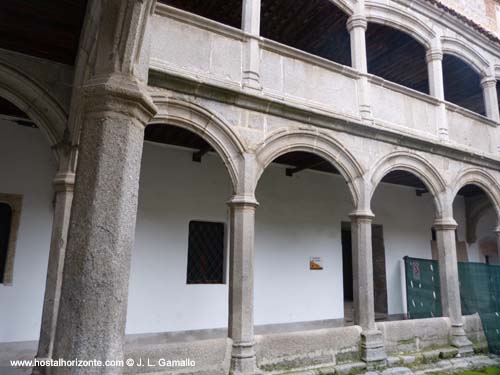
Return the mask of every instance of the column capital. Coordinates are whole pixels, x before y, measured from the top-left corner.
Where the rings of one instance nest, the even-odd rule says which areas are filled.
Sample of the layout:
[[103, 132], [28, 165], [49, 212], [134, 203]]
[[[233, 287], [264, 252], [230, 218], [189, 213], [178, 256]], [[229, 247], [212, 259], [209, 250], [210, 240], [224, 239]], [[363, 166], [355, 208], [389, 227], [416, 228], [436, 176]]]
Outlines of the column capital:
[[82, 87], [82, 92], [84, 99], [84, 115], [95, 114], [101, 116], [105, 113], [114, 113], [122, 115], [128, 118], [136, 119], [144, 126], [148, 123], [153, 116], [157, 113], [157, 108], [142, 83], [141, 83], [132, 76], [126, 75], [119, 73], [113, 73], [113, 74], [97, 76], [86, 82]]
[[352, 29], [357, 28], [361, 28], [365, 30], [367, 29], [368, 24], [367, 20], [365, 16], [360, 14], [356, 14], [348, 18], [347, 25], [347, 30], [350, 32]]
[[448, 230], [455, 230], [458, 226], [457, 222], [452, 218], [439, 218], [434, 221], [434, 222], [433, 226], [435, 230], [443, 231]]
[[433, 61], [442, 61], [443, 59], [443, 53], [441, 49], [433, 48], [426, 51], [426, 62], [429, 63]]
[[230, 199], [227, 203], [230, 207], [250, 207], [254, 208], [258, 207], [259, 203], [258, 202], [255, 198], [254, 196], [236, 195]]
[[496, 87], [497, 81], [496, 77], [492, 76], [486, 76], [481, 79], [481, 85], [483, 88]]
[[71, 192], [74, 190], [75, 178], [75, 174], [72, 172], [58, 172], [55, 177], [53, 181], [54, 190], [57, 192]]
[[349, 216], [351, 219], [352, 220], [362, 220], [371, 221], [373, 220], [375, 216], [371, 210], [356, 210], [349, 214]]

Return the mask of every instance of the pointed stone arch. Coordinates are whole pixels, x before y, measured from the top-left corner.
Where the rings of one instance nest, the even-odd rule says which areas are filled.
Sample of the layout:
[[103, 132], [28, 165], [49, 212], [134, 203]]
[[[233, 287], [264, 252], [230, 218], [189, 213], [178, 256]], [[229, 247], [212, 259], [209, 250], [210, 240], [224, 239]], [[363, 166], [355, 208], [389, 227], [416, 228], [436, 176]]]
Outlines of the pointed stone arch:
[[369, 174], [368, 181], [370, 185], [368, 196], [370, 203], [376, 189], [382, 180], [388, 173], [399, 170], [411, 173], [421, 179], [424, 184], [433, 196], [436, 212], [436, 217], [442, 217], [444, 210], [442, 199], [442, 195], [446, 190], [446, 182], [436, 169], [432, 165], [429, 161], [419, 155], [405, 151], [396, 151], [384, 156], [375, 163]]
[[354, 207], [358, 206], [360, 199], [360, 192], [358, 186], [357, 181], [363, 174], [363, 170], [361, 166], [350, 152], [339, 142], [326, 133], [320, 130], [293, 130], [291, 131], [282, 131], [275, 133], [266, 139], [258, 148], [256, 152], [257, 169], [255, 175], [254, 187], [256, 187], [261, 175], [273, 160], [280, 156], [290, 152], [299, 151], [308, 152], [321, 157], [337, 168], [346, 181], [351, 194]]
[[163, 124], [176, 126], [187, 129], [201, 137], [211, 145], [221, 157], [229, 173], [233, 187], [233, 192], [237, 191], [242, 179], [243, 161], [244, 147], [241, 141], [230, 125], [229, 125], [210, 111], [196, 104], [164, 96], [157, 96], [153, 95], [152, 98], [158, 109], [156, 116], [151, 120], [149, 124]]

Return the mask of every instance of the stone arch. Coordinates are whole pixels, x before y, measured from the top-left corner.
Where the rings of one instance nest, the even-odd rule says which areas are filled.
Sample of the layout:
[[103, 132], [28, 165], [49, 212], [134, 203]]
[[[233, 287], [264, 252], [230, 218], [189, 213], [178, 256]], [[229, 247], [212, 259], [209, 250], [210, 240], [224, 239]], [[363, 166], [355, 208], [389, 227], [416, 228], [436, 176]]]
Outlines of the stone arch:
[[276, 158], [289, 152], [298, 151], [310, 152], [323, 158], [337, 168], [346, 181], [352, 196], [354, 207], [358, 207], [360, 199], [360, 192], [356, 182], [363, 174], [362, 168], [352, 154], [342, 145], [325, 132], [309, 130], [299, 130], [295, 131], [280, 131], [267, 138], [258, 148], [256, 152], [257, 169], [255, 173], [254, 189], [258, 182], [264, 171], [269, 165]]
[[368, 22], [377, 23], [391, 27], [410, 35], [420, 43], [427, 49], [429, 49], [431, 45], [431, 41], [435, 36], [434, 31], [422, 21], [408, 13], [387, 5], [375, 3], [366, 4]]
[[497, 219], [500, 225], [500, 187], [495, 178], [485, 171], [477, 168], [469, 168], [460, 173], [452, 185], [451, 197], [452, 201], [456, 196], [461, 188], [467, 185], [474, 185], [480, 187], [487, 195], [490, 199], [496, 212]]
[[222, 159], [227, 169], [231, 179], [233, 187], [233, 192], [235, 192], [240, 184], [243, 162], [244, 146], [232, 128], [210, 111], [195, 104], [168, 97], [160, 96], [152, 96], [153, 100], [158, 109], [156, 116], [151, 120], [149, 124], [162, 124], [164, 123], [184, 128], [198, 135], [208, 142], [216, 151]]
[[340, 9], [349, 16], [353, 14], [353, 7], [352, 0], [326, 0], [332, 3]]
[[452, 55], [460, 59], [470, 65], [472, 69], [478, 73], [481, 77], [485, 77], [487, 75], [489, 64], [487, 60], [480, 54], [473, 49], [465, 43], [457, 39], [448, 37], [442, 37], [441, 39], [442, 49], [443, 53]]
[[443, 178], [432, 164], [419, 155], [404, 151], [396, 151], [381, 158], [373, 167], [370, 171], [368, 180], [370, 184], [370, 189], [368, 195], [368, 199], [370, 202], [376, 189], [379, 185], [384, 176], [393, 171], [400, 170], [411, 173], [421, 179], [424, 184], [433, 196], [436, 212], [436, 217], [442, 217], [444, 208], [441, 199], [442, 194], [446, 189], [446, 184]]
[[[56, 145], [64, 139], [64, 135], [67, 124], [67, 113], [59, 103], [38, 83], [21, 72], [0, 60], [0, 96], [8, 100], [29, 116], [40, 128], [51, 146]], [[55, 150], [56, 159], [60, 158], [59, 151]]]

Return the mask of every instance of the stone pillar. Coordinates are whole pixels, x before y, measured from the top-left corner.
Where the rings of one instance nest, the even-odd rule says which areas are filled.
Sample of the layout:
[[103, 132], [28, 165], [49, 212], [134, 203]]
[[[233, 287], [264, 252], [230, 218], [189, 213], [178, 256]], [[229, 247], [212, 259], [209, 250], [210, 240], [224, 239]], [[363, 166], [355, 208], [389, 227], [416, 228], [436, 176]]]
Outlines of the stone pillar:
[[496, 236], [497, 250], [497, 264], [500, 264], [500, 226], [497, 226], [494, 230]]
[[[101, 12], [93, 77], [82, 87], [82, 126], [72, 211], [71, 215], [53, 354], [53, 359], [110, 360], [122, 360], [125, 329], [131, 252], [134, 240], [140, 169], [145, 126], [156, 113], [156, 108], [146, 90], [144, 77], [139, 78], [137, 66], [147, 20], [152, 11], [153, 2], [146, 0], [107, 0], [101, 2]], [[55, 375], [98, 374], [122, 374], [123, 367], [53, 367], [50, 372]]]
[[456, 248], [456, 234], [457, 222], [451, 217], [436, 220], [434, 224], [438, 254], [441, 295], [441, 299], [443, 315], [449, 317], [451, 325], [451, 332], [450, 339], [452, 345], [458, 348], [460, 353], [465, 354], [472, 353], [472, 344], [468, 339], [464, 331], [460, 297]]
[[492, 76], [487, 76], [489, 77], [484, 77], [481, 81], [481, 85], [483, 89], [483, 94], [485, 106], [486, 116], [490, 119], [496, 122], [500, 122], [500, 116], [498, 100], [497, 89], [497, 82], [496, 78]]
[[385, 363], [386, 357], [382, 333], [377, 328], [375, 322], [374, 301], [373, 278], [372, 241], [372, 223], [374, 216], [371, 212], [366, 212], [358, 211], [351, 214], [352, 248], [353, 268], [354, 316], [355, 324], [361, 326], [362, 330], [361, 336], [362, 344], [361, 351], [362, 359], [370, 365], [377, 365]]
[[233, 342], [230, 373], [234, 375], [253, 375], [257, 373], [254, 337], [254, 322], [253, 318], [254, 286], [254, 235], [255, 211], [258, 204], [255, 198], [236, 196], [229, 202], [230, 212], [230, 290], [229, 313], [229, 335]]
[[256, 90], [261, 90], [260, 75], [260, 47], [259, 43], [260, 27], [261, 0], [243, 0], [242, 29], [247, 35], [247, 39], [244, 54], [244, 60], [242, 84], [244, 88], [248, 88]]
[[[443, 53], [440, 47], [434, 47], [427, 51], [426, 58], [428, 69], [428, 73], [429, 89], [430, 95], [439, 100], [439, 103], [437, 109], [437, 129], [438, 137], [442, 140], [447, 140], [449, 136], [448, 133], [448, 126], [444, 92], [443, 71], [442, 65]], [[437, 40], [435, 43], [439, 43]]]
[[[74, 181], [75, 177], [73, 173], [69, 172], [58, 172], [53, 183], [55, 194], [55, 199], [52, 232], [47, 272], [40, 336], [38, 344], [37, 358], [42, 359], [47, 359], [52, 358], [52, 352], [54, 343], [57, 318], [59, 307], [62, 278], [71, 208], [73, 197]], [[34, 368], [34, 374], [42, 373], [44, 369]]]
[[349, 19], [347, 23], [347, 28], [350, 34], [352, 67], [359, 71], [360, 75], [357, 82], [358, 90], [358, 96], [360, 115], [365, 122], [372, 124], [373, 120], [369, 96], [369, 88], [368, 77], [365, 33], [368, 25], [364, 12], [364, 5], [363, 1], [358, 1], [355, 13]]

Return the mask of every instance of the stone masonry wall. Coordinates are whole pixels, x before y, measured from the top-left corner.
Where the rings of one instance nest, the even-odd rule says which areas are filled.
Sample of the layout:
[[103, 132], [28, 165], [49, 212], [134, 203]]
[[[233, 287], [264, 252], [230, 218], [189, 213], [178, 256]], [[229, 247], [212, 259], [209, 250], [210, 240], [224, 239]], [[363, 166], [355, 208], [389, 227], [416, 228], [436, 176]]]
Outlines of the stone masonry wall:
[[440, 0], [443, 4], [452, 8], [478, 23], [493, 32], [499, 33], [497, 25], [496, 12], [495, 5], [500, 4], [500, 0]]

